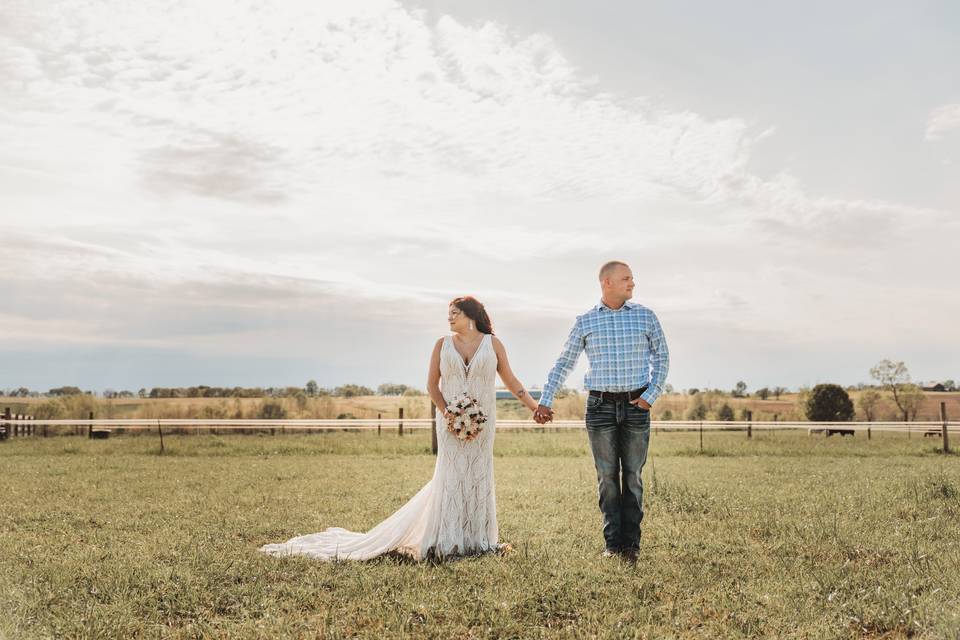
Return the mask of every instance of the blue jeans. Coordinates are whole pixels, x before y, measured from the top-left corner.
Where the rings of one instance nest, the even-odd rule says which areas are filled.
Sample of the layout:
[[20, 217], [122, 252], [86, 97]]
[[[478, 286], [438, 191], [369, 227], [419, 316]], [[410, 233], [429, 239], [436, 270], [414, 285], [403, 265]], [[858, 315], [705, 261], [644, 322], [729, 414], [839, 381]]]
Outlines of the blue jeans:
[[603, 531], [606, 547], [610, 549], [639, 548], [641, 522], [643, 518], [643, 485], [641, 474], [647, 455], [650, 431], [650, 412], [626, 401], [602, 400], [598, 397], [587, 396], [585, 421], [598, 479], [599, 507], [603, 517]]

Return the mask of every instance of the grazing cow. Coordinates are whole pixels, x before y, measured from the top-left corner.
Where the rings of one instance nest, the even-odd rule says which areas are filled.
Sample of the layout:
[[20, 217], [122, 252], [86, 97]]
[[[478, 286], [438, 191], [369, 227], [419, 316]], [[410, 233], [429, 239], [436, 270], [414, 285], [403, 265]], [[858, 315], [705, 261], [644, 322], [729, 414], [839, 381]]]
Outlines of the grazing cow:
[[851, 436], [855, 436], [855, 429], [833, 428], [826, 428], [826, 436], [828, 437], [834, 434], [838, 434], [842, 436], [850, 435]]

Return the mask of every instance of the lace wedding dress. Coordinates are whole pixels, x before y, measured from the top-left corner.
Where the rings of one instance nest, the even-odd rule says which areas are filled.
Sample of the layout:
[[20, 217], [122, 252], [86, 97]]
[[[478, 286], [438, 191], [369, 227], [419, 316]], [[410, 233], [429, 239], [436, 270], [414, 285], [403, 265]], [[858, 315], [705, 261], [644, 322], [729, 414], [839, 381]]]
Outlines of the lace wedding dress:
[[284, 543], [263, 545], [259, 550], [277, 556], [299, 554], [326, 560], [366, 560], [392, 551], [418, 560], [477, 554], [499, 550], [492, 457], [496, 417], [495, 382], [497, 358], [489, 335], [485, 335], [468, 365], [452, 343], [452, 337], [444, 338], [440, 356], [442, 394], [448, 402], [465, 392], [477, 399], [488, 419], [477, 439], [467, 442], [461, 441], [448, 432], [441, 413], [436, 417], [438, 453], [433, 477], [414, 497], [391, 516], [366, 533], [351, 532], [341, 528], [330, 528], [322, 532], [295, 537]]

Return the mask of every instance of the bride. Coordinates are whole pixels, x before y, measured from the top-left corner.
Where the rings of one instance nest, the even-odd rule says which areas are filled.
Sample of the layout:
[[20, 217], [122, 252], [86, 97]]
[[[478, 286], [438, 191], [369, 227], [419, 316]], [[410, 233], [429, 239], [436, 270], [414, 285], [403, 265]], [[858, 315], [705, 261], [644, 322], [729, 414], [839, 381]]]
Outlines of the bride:
[[[366, 533], [351, 532], [341, 528], [330, 528], [322, 532], [296, 537], [282, 543], [264, 545], [259, 550], [277, 556], [299, 554], [326, 560], [367, 560], [390, 552], [421, 560], [428, 558], [440, 559], [505, 550], [510, 546], [499, 544], [492, 457], [496, 416], [495, 372], [515, 396], [533, 412], [538, 406], [511, 371], [504, 346], [493, 334], [491, 322], [483, 304], [471, 296], [455, 298], [448, 307], [448, 321], [452, 334], [437, 341], [430, 359], [427, 389], [443, 420], [435, 420], [438, 444], [438, 454], [433, 477], [413, 498], [388, 518]], [[446, 423], [452, 416], [448, 408], [451, 402], [465, 393], [478, 401], [487, 420], [477, 437], [466, 442], [447, 431]]]

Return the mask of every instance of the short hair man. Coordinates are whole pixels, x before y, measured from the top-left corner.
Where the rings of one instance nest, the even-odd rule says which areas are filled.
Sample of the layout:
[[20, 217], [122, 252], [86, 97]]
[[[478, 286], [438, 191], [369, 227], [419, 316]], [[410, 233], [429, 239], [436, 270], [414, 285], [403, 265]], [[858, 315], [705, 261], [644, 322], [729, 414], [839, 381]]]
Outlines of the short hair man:
[[582, 351], [586, 351], [590, 367], [583, 384], [588, 391], [585, 420], [598, 478], [599, 505], [603, 517], [604, 557], [621, 555], [631, 562], [636, 560], [640, 542], [640, 525], [643, 518], [643, 486], [641, 475], [649, 447], [650, 409], [663, 390], [669, 366], [669, 354], [666, 341], [657, 316], [645, 306], [630, 301], [634, 288], [633, 274], [628, 265], [620, 261], [612, 261], [603, 265], [599, 273], [602, 301], [586, 313], [577, 317], [563, 350], [549, 374], [534, 419], [541, 424], [552, 419], [552, 404], [555, 395], [576, 364]]

